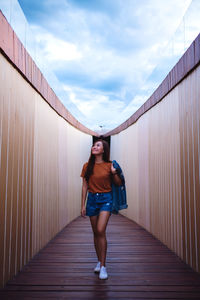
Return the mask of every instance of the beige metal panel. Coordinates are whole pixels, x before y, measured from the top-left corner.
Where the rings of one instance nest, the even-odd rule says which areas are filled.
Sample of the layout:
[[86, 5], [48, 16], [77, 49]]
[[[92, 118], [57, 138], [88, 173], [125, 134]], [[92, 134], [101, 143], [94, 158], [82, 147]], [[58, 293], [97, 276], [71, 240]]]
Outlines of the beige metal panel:
[[[0, 168], [1, 166], [0, 179], [0, 192], [1, 190], [0, 197], [1, 197], [0, 201], [1, 205], [0, 214], [0, 245], [1, 243], [0, 252], [0, 279], [2, 283], [5, 277], [5, 265], [6, 261], [5, 256], [6, 248], [5, 250], [6, 245], [5, 241], [6, 225], [7, 224], [5, 218], [6, 218], [7, 210], [7, 194], [6, 196], [7, 190], [6, 180], [7, 176], [7, 162], [8, 158], [7, 149], [8, 126], [8, 107], [5, 102], [6, 101], [5, 97], [4, 93], [1, 97], [0, 107], [1, 121], [1, 126], [0, 130], [1, 134], [1, 159], [0, 164], [1, 162]], [[0, 72], [1, 79], [0, 83], [4, 79], [4, 75]], [[3, 86], [1, 83], [0, 90], [3, 90]]]
[[92, 140], [91, 136], [73, 127], [54, 111], [49, 105], [25, 80], [1, 54], [0, 57], [0, 69], [5, 71], [0, 73], [0, 189], [1, 204], [0, 217], [0, 285], [2, 286], [15, 274], [59, 231], [72, 220], [80, 214], [81, 195], [81, 183], [80, 174], [83, 163], [87, 161]]
[[49, 239], [56, 234], [58, 227], [58, 151], [57, 147], [58, 143], [58, 139], [57, 135], [58, 131], [58, 120], [53, 110], [51, 110], [47, 104], [39, 95], [35, 94], [35, 109], [34, 148], [34, 159], [33, 163], [34, 167], [33, 180], [33, 201], [35, 205], [35, 216], [33, 224], [33, 230], [32, 232], [34, 236], [33, 243], [35, 246], [36, 251], [46, 244]]
[[181, 167], [181, 182], [183, 190], [182, 199], [183, 229], [183, 255], [187, 263], [195, 267], [195, 269], [200, 269], [199, 263], [200, 257], [200, 206], [199, 202], [200, 198], [200, 166], [199, 168], [200, 160], [200, 106], [199, 102], [200, 92], [199, 82], [200, 74], [200, 68], [198, 68], [185, 81], [184, 85], [182, 84], [179, 88], [180, 97], [179, 102], [180, 124], [180, 145]]
[[67, 181], [66, 170], [68, 170], [68, 166], [67, 155], [68, 151], [66, 151], [66, 144], [68, 148], [69, 147], [67, 138], [68, 138], [67, 128], [65, 125], [66, 122], [61, 118], [59, 120], [59, 141], [58, 139], [59, 147], [59, 153], [58, 157], [60, 169], [59, 167], [59, 173], [58, 177], [59, 179], [58, 185], [59, 183], [58, 193], [59, 191], [59, 197], [60, 201], [59, 202], [59, 227], [63, 228], [69, 221], [69, 215], [67, 198], [67, 194], [68, 188]]
[[[161, 102], [152, 109], [149, 113], [149, 143], [149, 167], [150, 187], [151, 232], [171, 248], [175, 250], [177, 249], [176, 243], [178, 240], [180, 245], [181, 237], [177, 238], [176, 233], [176, 228], [177, 224], [175, 220], [180, 217], [180, 213], [176, 212], [177, 203], [180, 203], [180, 193], [179, 186], [180, 180], [180, 171], [177, 175], [177, 167], [179, 170], [179, 130], [178, 107], [178, 92], [176, 88]], [[177, 221], [180, 225], [181, 218]]]
[[199, 205], [200, 194], [200, 107], [199, 101], [200, 95], [200, 87], [199, 83], [200, 73], [200, 67], [198, 67], [175, 88], [160, 102], [143, 115], [137, 122], [123, 131], [111, 137], [111, 151], [112, 157], [119, 161], [125, 173], [128, 201], [129, 208], [121, 213], [127, 216], [137, 222], [149, 231], [175, 252], [196, 270], [200, 271], [199, 263], [200, 255], [200, 203]]
[[80, 133], [80, 131], [76, 129], [71, 126], [66, 126], [67, 132], [66, 146], [63, 148], [62, 146], [62, 151], [66, 151], [68, 146], [67, 157], [67, 176], [65, 176], [67, 185], [67, 198], [70, 199], [68, 205], [69, 217], [69, 221], [73, 220], [76, 216], [80, 214], [81, 185], [82, 183], [80, 177], [82, 166], [88, 159], [88, 150], [90, 149], [92, 142], [91, 136]]
[[144, 227], [149, 230], [150, 230], [150, 211], [149, 190], [149, 158], [149, 154], [148, 150], [149, 146], [149, 130], [148, 132], [149, 124], [149, 119], [147, 114], [146, 114], [144, 115], [143, 115], [140, 122], [138, 122], [138, 129], [139, 132], [138, 137], [138, 150], [139, 148], [138, 155], [138, 181], [139, 197], [138, 202], [139, 200], [139, 223]]
[[[0, 188], [1, 202], [2, 207], [1, 212], [1, 237], [1, 258], [3, 261], [1, 264], [1, 283], [6, 281], [30, 259], [30, 245], [31, 235], [30, 220], [31, 222], [30, 210], [32, 198], [31, 192], [32, 182], [31, 156], [32, 152], [33, 138], [32, 132], [33, 128], [34, 112], [34, 103], [31, 102], [31, 95], [27, 93], [27, 86], [25, 86], [22, 92], [22, 96], [19, 100], [17, 96], [20, 89], [19, 82], [15, 79], [16, 72], [10, 64], [0, 55], [0, 69], [5, 71], [1, 73], [0, 87], [1, 93], [0, 97], [1, 103], [1, 173], [1, 184]], [[27, 100], [25, 96], [30, 96], [30, 105], [26, 107]]]

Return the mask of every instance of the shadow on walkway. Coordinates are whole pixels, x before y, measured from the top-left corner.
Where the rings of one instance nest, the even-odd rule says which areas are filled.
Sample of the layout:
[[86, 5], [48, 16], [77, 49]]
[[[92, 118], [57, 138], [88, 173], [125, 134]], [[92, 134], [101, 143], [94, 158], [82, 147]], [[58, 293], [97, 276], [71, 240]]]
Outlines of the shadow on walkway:
[[107, 257], [107, 267], [109, 278], [101, 281], [93, 271], [97, 261], [93, 243], [92, 231], [88, 216], [86, 219], [79, 217], [67, 226], [41, 251], [23, 269], [16, 277], [9, 281], [5, 289], [0, 291], [0, 299], [116, 299], [193, 299], [200, 299], [200, 274], [196, 273], [159, 241], [141, 227], [134, 222], [120, 215], [112, 215], [109, 221], [107, 229], [108, 248]]

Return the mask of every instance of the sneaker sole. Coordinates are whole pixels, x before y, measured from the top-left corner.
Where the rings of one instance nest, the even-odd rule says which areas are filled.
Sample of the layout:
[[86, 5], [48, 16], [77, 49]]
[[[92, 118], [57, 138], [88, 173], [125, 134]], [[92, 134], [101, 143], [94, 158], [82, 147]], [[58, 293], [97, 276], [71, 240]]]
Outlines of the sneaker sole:
[[107, 280], [108, 278], [109, 277], [103, 278], [101, 278], [99, 277], [100, 280]]

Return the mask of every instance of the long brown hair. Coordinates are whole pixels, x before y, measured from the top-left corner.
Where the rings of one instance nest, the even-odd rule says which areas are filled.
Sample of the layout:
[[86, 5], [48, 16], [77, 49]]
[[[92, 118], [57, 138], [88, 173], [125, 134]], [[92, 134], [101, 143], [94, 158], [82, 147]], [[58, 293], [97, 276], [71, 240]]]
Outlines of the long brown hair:
[[[90, 177], [93, 173], [94, 166], [95, 162], [95, 156], [96, 155], [92, 154], [92, 150], [91, 149], [91, 153], [89, 158], [87, 167], [84, 178], [85, 178], [88, 183]], [[96, 142], [102, 142], [103, 146], [103, 150], [104, 150], [102, 158], [104, 162], [110, 162], [110, 152], [109, 145], [105, 140], [101, 139], [98, 139], [93, 143], [92, 148]]]

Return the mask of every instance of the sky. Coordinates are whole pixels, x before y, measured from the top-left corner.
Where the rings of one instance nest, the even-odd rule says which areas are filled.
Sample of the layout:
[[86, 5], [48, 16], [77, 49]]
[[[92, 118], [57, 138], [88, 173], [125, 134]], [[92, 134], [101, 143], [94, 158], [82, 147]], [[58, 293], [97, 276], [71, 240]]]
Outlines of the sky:
[[[102, 133], [113, 129], [129, 118], [148, 98], [154, 89], [160, 84], [163, 79], [158, 67], [162, 57], [174, 35], [183, 20], [184, 16], [192, 0], [56, 0], [18, 0], [32, 31], [37, 44], [40, 59], [53, 73], [57, 80], [62, 101], [68, 110], [82, 123], [89, 128]], [[151, 75], [152, 79], [155, 73], [156, 81], [148, 81]]]

